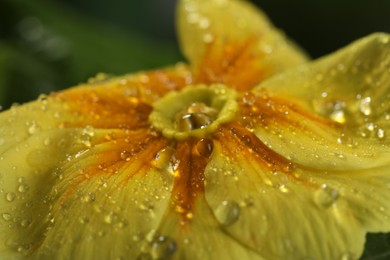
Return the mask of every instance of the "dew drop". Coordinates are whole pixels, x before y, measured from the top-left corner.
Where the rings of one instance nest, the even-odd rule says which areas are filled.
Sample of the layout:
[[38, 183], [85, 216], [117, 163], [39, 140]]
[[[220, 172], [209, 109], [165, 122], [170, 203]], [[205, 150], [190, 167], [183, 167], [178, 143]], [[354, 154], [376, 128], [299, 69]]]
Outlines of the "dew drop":
[[371, 115], [372, 111], [371, 106], [371, 98], [369, 97], [365, 97], [367, 98], [362, 99], [359, 104], [359, 109], [362, 114], [366, 116], [367, 116]]
[[377, 136], [379, 139], [383, 139], [385, 136], [385, 131], [382, 129], [380, 127], [377, 131]]
[[341, 133], [337, 140], [338, 143], [341, 144], [345, 145], [349, 147], [351, 147], [355, 145], [354, 140], [349, 135], [345, 133]]
[[31, 136], [32, 135], [35, 134], [39, 132], [40, 128], [34, 121], [31, 125], [30, 127], [29, 125], [28, 132]]
[[117, 222], [118, 218], [118, 217], [115, 213], [111, 212], [107, 214], [104, 217], [104, 222], [108, 224], [112, 224], [116, 222]]
[[166, 169], [168, 169], [170, 165], [171, 158], [173, 155], [175, 150], [171, 147], [166, 147], [161, 150], [156, 154], [155, 159], [153, 162], [153, 165], [157, 168], [161, 170]]
[[349, 253], [346, 253], [342, 254], [341, 259], [342, 260], [353, 260], [354, 259], [351, 253], [347, 252]]
[[201, 156], [208, 158], [211, 156], [213, 149], [213, 143], [211, 140], [207, 139], [202, 139], [198, 141], [195, 147], [198, 154]]
[[191, 104], [182, 111], [177, 114], [175, 121], [175, 128], [181, 131], [188, 131], [196, 129], [203, 128], [212, 123], [218, 114], [217, 110], [204, 104], [204, 103], [195, 102]]
[[256, 98], [254, 94], [250, 92], [246, 92], [248, 93], [245, 93], [242, 99], [243, 102], [248, 106], [253, 106], [255, 104], [256, 100]]
[[214, 37], [211, 33], [207, 33], [203, 35], [203, 42], [207, 44], [211, 43], [212, 41], [213, 43]]
[[83, 130], [83, 134], [87, 135], [91, 137], [93, 137], [95, 134], [95, 129], [91, 126], [90, 125], [86, 126]]
[[18, 186], [18, 191], [21, 193], [25, 193], [29, 190], [29, 186], [23, 183]]
[[11, 202], [15, 200], [16, 196], [17, 195], [13, 192], [10, 192], [6, 194], [6, 200], [9, 202]]
[[11, 214], [7, 213], [3, 213], [2, 216], [2, 218], [6, 221], [10, 221], [12, 217]]
[[288, 193], [289, 191], [289, 190], [286, 185], [283, 184], [278, 187], [281, 192], [284, 193]]
[[333, 111], [330, 115], [330, 119], [335, 122], [342, 124], [346, 122], [346, 119], [345, 114], [343, 110], [337, 110]]
[[225, 200], [218, 206], [215, 212], [215, 215], [219, 223], [225, 226], [228, 226], [233, 224], [239, 219], [240, 213], [240, 207], [238, 203], [234, 201], [226, 200]]
[[159, 236], [154, 239], [153, 240], [151, 246], [151, 256], [155, 259], [167, 259], [172, 256], [175, 252], [177, 248], [176, 242], [172, 239], [166, 236]]
[[339, 197], [339, 193], [336, 190], [329, 187], [325, 184], [323, 184], [320, 189], [316, 190], [314, 194], [314, 200], [316, 204], [322, 207], [328, 207], [332, 205], [338, 198]]

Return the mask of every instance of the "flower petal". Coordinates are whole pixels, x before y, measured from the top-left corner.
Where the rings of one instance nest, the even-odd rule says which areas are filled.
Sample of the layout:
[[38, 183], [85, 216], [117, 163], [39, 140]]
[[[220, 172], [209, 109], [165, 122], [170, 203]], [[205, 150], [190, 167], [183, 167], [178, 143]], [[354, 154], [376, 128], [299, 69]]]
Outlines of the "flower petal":
[[273, 74], [307, 61], [305, 55], [272, 26], [264, 14], [249, 3], [244, 1], [230, 0], [180, 0], [178, 10], [178, 20], [180, 41], [183, 51], [193, 66], [195, 76], [194, 80], [198, 83], [221, 83], [239, 89], [249, 89], [259, 82]]
[[[87, 84], [48, 96], [43, 96], [37, 101], [13, 108], [0, 114], [0, 209], [0, 256], [5, 258], [14, 257], [18, 259], [25, 255], [37, 259], [65, 259], [71, 258], [96, 259], [89, 253], [94, 252], [100, 257], [109, 259], [114, 257], [115, 252], [130, 252], [130, 255], [140, 254], [141, 242], [129, 244], [126, 242], [146, 235], [159, 221], [169, 201], [169, 194], [173, 181], [159, 163], [153, 164], [157, 152], [167, 146], [167, 141], [149, 127], [148, 118], [154, 100], [172, 89], [179, 89], [192, 79], [187, 69], [181, 64], [172, 69], [163, 70], [111, 79], [100, 78], [92, 80]], [[118, 244], [112, 243], [117, 250], [113, 250], [105, 246], [108, 238], [114, 232], [118, 232]], [[132, 232], [120, 231], [126, 229], [128, 225], [136, 225]]]
[[320, 60], [285, 73], [261, 84], [250, 93], [243, 95], [241, 105], [243, 116], [259, 138], [279, 153], [297, 163], [315, 169], [337, 170], [360, 169], [365, 169], [390, 165], [390, 140], [387, 136], [390, 126], [390, 36], [382, 34], [375, 34], [354, 43], [348, 47]]
[[363, 250], [366, 231], [390, 231], [390, 211], [387, 205], [390, 198], [390, 178], [386, 176], [387, 168], [370, 171], [340, 172], [334, 171], [318, 172], [303, 168], [298, 165], [292, 166], [289, 161], [270, 150], [251, 132], [239, 124], [235, 123], [226, 125], [217, 133], [214, 152], [205, 173], [206, 182], [205, 191], [206, 199], [224, 231], [231, 236], [267, 259], [358, 259]]

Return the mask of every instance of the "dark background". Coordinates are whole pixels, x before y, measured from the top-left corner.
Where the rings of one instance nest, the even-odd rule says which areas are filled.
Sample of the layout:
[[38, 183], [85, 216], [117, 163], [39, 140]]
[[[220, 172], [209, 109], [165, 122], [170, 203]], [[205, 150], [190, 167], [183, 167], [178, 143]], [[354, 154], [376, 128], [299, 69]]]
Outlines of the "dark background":
[[[118, 0], [109, 1], [97, 0], [0, 0], [0, 105], [5, 109], [15, 102], [24, 102], [34, 99], [41, 93], [45, 93], [75, 85], [100, 72], [117, 75], [171, 64], [183, 59], [178, 49], [175, 32], [174, 19], [175, 0], [144, 0], [140, 1]], [[275, 25], [282, 29], [314, 58], [327, 54], [359, 38], [376, 31], [390, 32], [390, 0], [384, 0], [303, 0], [299, 1], [283, 0], [252, 0], [268, 14]]]

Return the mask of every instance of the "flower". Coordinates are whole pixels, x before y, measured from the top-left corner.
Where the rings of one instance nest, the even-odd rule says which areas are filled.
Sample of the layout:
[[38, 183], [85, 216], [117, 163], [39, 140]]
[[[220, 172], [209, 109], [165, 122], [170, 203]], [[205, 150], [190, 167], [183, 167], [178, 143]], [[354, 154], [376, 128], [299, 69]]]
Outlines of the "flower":
[[173, 67], [116, 78], [96, 78], [86, 84], [47, 96], [41, 96], [38, 101], [12, 108], [0, 115], [0, 219], [0, 257], [7, 259], [198, 259], [357, 259], [362, 253], [366, 232], [390, 232], [390, 214], [390, 142], [386, 132], [390, 129], [390, 36], [385, 34], [372, 34], [331, 55], [310, 63], [304, 54], [271, 25], [262, 13], [247, 2], [235, 0], [180, 0], [178, 10], [178, 21], [181, 45], [189, 64], [179, 64]]

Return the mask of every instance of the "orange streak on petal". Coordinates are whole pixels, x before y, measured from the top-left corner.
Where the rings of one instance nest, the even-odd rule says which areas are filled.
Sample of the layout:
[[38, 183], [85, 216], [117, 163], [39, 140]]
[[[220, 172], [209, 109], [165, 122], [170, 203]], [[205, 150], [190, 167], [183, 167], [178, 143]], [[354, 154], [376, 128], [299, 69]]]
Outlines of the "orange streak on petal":
[[182, 217], [182, 224], [185, 224], [192, 217], [195, 201], [199, 196], [204, 196], [204, 181], [205, 179], [204, 172], [212, 152], [213, 146], [212, 141], [205, 139], [195, 139], [191, 138], [179, 143], [178, 143], [176, 151], [174, 155], [174, 160], [175, 170], [174, 168], [175, 179], [173, 191], [172, 202], [175, 209]]
[[301, 129], [302, 130], [306, 130], [301, 123], [302, 118], [308, 119], [314, 123], [321, 125], [324, 127], [330, 127], [339, 128], [342, 126], [334, 122], [323, 117], [321, 117], [310, 111], [305, 109], [296, 102], [287, 97], [269, 95], [269, 93], [263, 89], [255, 93], [247, 92], [242, 94], [238, 101], [239, 101], [240, 110], [243, 120], [248, 127], [252, 128], [253, 125], [259, 125], [263, 127], [270, 125], [283, 125]]
[[266, 68], [261, 65], [262, 54], [258, 51], [258, 37], [253, 37], [241, 42], [234, 42], [223, 44], [219, 42], [213, 42], [208, 45], [205, 56], [200, 64], [196, 69], [195, 74], [195, 82], [208, 84], [215, 83], [221, 83], [241, 91], [250, 89], [267, 77], [268, 73]]
[[[60, 201], [62, 205], [83, 183], [90, 181], [96, 181], [98, 177], [102, 178], [119, 177], [118, 187], [127, 183], [136, 174], [146, 174], [153, 166], [151, 163], [155, 157], [158, 151], [167, 145], [167, 140], [160, 136], [152, 136], [146, 131], [136, 134], [131, 133], [119, 136], [105, 143], [100, 140], [93, 144], [89, 151], [90, 153], [87, 158], [84, 157], [80, 159], [80, 168], [79, 172], [72, 176], [68, 176], [70, 185], [67, 186]], [[73, 168], [78, 159], [73, 159], [76, 161], [70, 162]], [[83, 162], [92, 162], [92, 164], [83, 166]], [[91, 160], [87, 159], [91, 156]]]
[[152, 109], [150, 105], [142, 102], [139, 98], [125, 96], [120, 89], [107, 86], [102, 86], [100, 87], [81, 87], [58, 93], [52, 95], [54, 98], [63, 102], [69, 106], [70, 112], [74, 114], [76, 118], [80, 118], [79, 121], [68, 122], [63, 125], [66, 127], [82, 127], [88, 125], [98, 128], [116, 128], [137, 129], [146, 127], [148, 124], [148, 117]]
[[140, 96], [147, 102], [151, 103], [158, 98], [163, 96], [170, 91], [179, 90], [183, 88], [188, 85], [192, 84], [192, 74], [185, 64], [179, 64], [172, 68], [149, 71], [130, 76], [119, 81], [118, 87], [125, 93], [134, 93]]
[[290, 160], [275, 152], [267, 146], [253, 133], [237, 122], [233, 122], [225, 125], [219, 129], [215, 136], [221, 145], [224, 154], [229, 158], [238, 158], [238, 164], [240, 159], [249, 163], [248, 165], [254, 162], [258, 164], [264, 171], [272, 174], [276, 172], [284, 173], [290, 180], [295, 181], [307, 187], [318, 188], [315, 184], [306, 181], [293, 174], [294, 171], [297, 166], [293, 164]]

